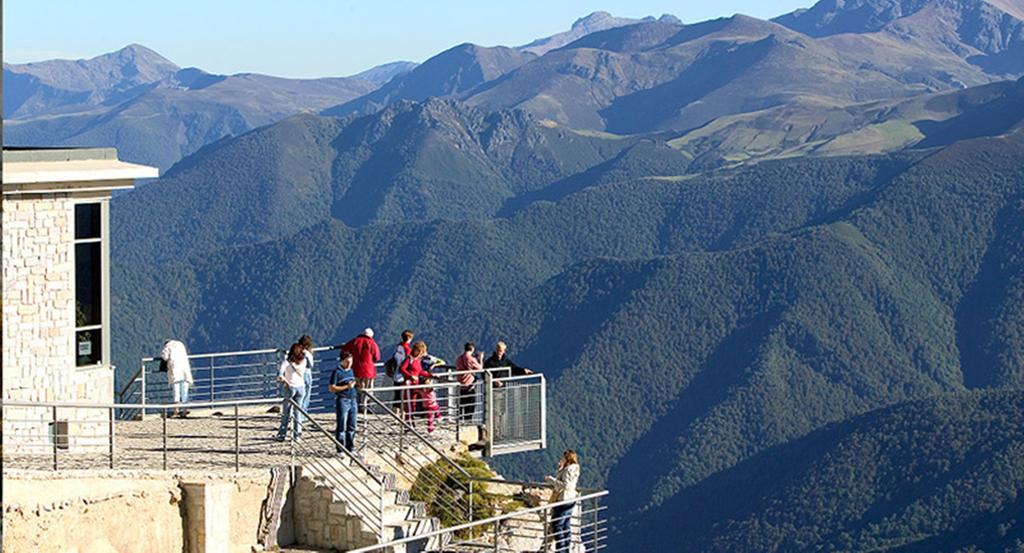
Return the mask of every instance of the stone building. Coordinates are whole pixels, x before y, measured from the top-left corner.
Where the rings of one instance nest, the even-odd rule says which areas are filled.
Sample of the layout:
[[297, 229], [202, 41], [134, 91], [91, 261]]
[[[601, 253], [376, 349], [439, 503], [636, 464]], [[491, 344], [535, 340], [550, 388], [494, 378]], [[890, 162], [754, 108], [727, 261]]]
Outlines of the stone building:
[[[118, 161], [115, 149], [3, 149], [2, 200], [3, 399], [7, 401], [110, 403], [113, 399], [114, 372], [110, 360], [109, 261], [108, 203], [114, 190], [131, 189], [135, 179], [157, 177], [157, 168]], [[5, 436], [21, 421], [21, 431], [55, 440], [58, 424], [40, 410], [14, 421], [4, 420]], [[91, 418], [87, 413], [67, 413], [68, 419]], [[40, 423], [26, 424], [32, 418], [44, 419]]]

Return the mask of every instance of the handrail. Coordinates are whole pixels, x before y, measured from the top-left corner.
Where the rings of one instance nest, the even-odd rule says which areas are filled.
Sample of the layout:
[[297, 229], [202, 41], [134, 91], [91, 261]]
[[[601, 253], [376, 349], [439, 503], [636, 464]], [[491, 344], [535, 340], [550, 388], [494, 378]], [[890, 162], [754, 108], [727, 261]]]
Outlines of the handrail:
[[[146, 403], [146, 409], [161, 409], [187, 408], [198, 409], [240, 405], [238, 406], [251, 405], [280, 404], [281, 398], [261, 398], [259, 399], [235, 400], [227, 400], [211, 402], [167, 403]], [[130, 408], [138, 408], [140, 404], [128, 403], [88, 403], [66, 402], [42, 402], [18, 400], [0, 400], [0, 406], [25, 407], [87, 408], [121, 409]]]
[[525, 515], [549, 510], [558, 507], [596, 499], [609, 495], [607, 489], [588, 495], [535, 507], [523, 509], [481, 520], [414, 535], [385, 543], [349, 550], [349, 553], [366, 553], [420, 540], [428, 540], [433, 537], [441, 536], [480, 526], [485, 526]]
[[313, 418], [296, 403], [293, 398], [288, 398], [289, 403], [291, 403], [291, 408], [299, 413], [319, 431], [329, 437], [335, 447], [340, 449], [353, 461], [366, 471], [369, 476], [377, 483], [383, 485], [383, 479], [376, 477], [368, 467], [360, 460], [350, 452], [338, 441], [334, 435], [325, 429]]
[[386, 415], [398, 421], [407, 430], [412, 432], [419, 440], [425, 444], [461, 474], [470, 479], [472, 478], [468, 472], [452, 460], [440, 450], [409, 423], [396, 415], [378, 399], [373, 394], [367, 393], [363, 390], [358, 391], [367, 397], [385, 412]]

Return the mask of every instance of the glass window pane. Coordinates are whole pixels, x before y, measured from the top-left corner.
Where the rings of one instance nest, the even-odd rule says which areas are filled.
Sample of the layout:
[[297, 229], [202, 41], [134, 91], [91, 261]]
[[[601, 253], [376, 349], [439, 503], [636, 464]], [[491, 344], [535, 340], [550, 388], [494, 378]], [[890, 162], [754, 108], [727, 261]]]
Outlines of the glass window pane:
[[76, 332], [76, 366], [82, 366], [99, 364], [101, 361], [101, 350], [102, 346], [101, 337], [102, 329], [94, 329], [92, 330], [80, 331]]
[[101, 238], [101, 207], [99, 203], [75, 204], [75, 239], [97, 238]]
[[102, 264], [100, 243], [75, 244], [76, 276], [76, 326], [78, 327], [101, 324]]

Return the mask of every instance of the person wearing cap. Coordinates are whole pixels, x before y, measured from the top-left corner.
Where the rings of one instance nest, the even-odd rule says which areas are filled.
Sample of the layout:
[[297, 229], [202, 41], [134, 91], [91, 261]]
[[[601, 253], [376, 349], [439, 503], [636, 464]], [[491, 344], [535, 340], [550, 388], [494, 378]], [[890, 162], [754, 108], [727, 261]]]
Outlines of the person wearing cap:
[[[375, 364], [380, 360], [380, 350], [373, 338], [374, 333], [372, 328], [366, 328], [363, 332], [342, 346], [342, 351], [350, 353], [353, 358], [352, 369], [356, 379], [356, 388], [367, 393], [373, 386], [376, 370]], [[361, 409], [363, 413], [367, 413], [368, 398], [363, 397], [361, 403]]]

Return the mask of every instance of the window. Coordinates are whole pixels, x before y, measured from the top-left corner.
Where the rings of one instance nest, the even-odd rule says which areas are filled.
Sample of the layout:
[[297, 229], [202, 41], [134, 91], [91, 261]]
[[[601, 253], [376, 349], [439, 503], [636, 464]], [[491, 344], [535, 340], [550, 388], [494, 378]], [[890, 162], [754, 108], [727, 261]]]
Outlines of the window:
[[76, 366], [96, 365], [102, 363], [103, 301], [103, 254], [101, 230], [102, 212], [100, 203], [75, 204], [75, 237], [74, 254], [75, 258], [76, 314], [75, 344]]

